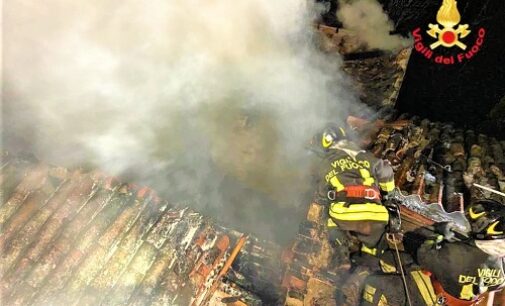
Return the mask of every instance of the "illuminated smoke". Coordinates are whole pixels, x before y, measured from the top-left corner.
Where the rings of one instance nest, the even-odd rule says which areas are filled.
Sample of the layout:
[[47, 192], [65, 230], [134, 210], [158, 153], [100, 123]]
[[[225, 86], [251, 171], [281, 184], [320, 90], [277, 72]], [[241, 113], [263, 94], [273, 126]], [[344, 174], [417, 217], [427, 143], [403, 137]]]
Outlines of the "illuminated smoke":
[[4, 140], [10, 151], [29, 150], [39, 158], [59, 165], [98, 167], [109, 173], [152, 186], [171, 201], [184, 201], [228, 224], [269, 237], [278, 236], [280, 227], [286, 232], [296, 230], [298, 222], [290, 219], [295, 211], [308, 204], [302, 196], [310, 194], [308, 154], [304, 147], [312, 135], [328, 120], [339, 121], [354, 104], [352, 96], [344, 88], [345, 79], [339, 72], [340, 58], [324, 55], [315, 48], [312, 23], [318, 10], [305, 0], [198, 1], [194, 0], [110, 1], [23, 0], [4, 2]]
[[337, 15], [338, 19], [343, 23], [344, 28], [354, 31], [361, 41], [367, 45], [369, 49], [393, 50], [397, 50], [411, 45], [411, 41], [398, 35], [391, 35], [390, 32], [395, 28], [387, 15], [383, 10], [379, 2], [375, 0], [359, 0], [353, 1], [340, 0]]

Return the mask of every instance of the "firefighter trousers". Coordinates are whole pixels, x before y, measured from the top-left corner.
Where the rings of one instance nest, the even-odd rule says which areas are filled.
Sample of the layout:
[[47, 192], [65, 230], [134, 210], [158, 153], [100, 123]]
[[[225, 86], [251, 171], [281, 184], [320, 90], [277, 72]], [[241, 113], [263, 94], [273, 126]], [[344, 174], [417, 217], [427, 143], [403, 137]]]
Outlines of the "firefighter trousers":
[[[406, 287], [401, 274], [392, 274], [380, 273], [368, 276], [362, 289], [361, 306], [401, 306], [405, 305], [420, 306], [431, 306], [444, 305], [444, 302], [437, 297], [433, 288], [430, 278], [419, 270], [405, 271]], [[406, 293], [405, 287], [408, 288]]]

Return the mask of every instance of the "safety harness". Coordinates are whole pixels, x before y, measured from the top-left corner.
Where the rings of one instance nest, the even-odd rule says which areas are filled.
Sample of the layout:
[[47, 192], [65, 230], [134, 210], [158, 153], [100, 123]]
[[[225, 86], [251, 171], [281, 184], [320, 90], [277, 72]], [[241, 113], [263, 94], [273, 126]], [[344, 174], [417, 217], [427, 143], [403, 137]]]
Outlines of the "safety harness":
[[375, 187], [366, 186], [362, 185], [355, 185], [353, 186], [346, 186], [343, 190], [338, 192], [334, 190], [330, 190], [328, 193], [328, 199], [332, 201], [339, 202], [346, 202], [347, 204], [366, 203], [374, 203], [381, 204], [381, 195], [379, 189]]
[[416, 284], [418, 289], [424, 300], [427, 305], [461, 306], [468, 306], [475, 305], [480, 299], [470, 300], [464, 300], [457, 298], [450, 294], [445, 290], [441, 284], [434, 276], [431, 272], [424, 270], [412, 271], [411, 275]]
[[[330, 219], [345, 221], [368, 221], [389, 222], [398, 223], [396, 216], [400, 217], [397, 205], [388, 205], [388, 201], [382, 204], [382, 197], [378, 188], [373, 186], [357, 185], [351, 185], [346, 187], [343, 187], [341, 191], [329, 190], [327, 196], [331, 203], [329, 211]], [[397, 228], [400, 224], [389, 224], [391, 229]]]
[[430, 278], [433, 285], [434, 290], [439, 300], [441, 299], [443, 300], [445, 304], [443, 305], [458, 306], [466, 306], [475, 305], [475, 303], [479, 300], [465, 300], [459, 299], [446, 292], [438, 280], [432, 275], [430, 275]]

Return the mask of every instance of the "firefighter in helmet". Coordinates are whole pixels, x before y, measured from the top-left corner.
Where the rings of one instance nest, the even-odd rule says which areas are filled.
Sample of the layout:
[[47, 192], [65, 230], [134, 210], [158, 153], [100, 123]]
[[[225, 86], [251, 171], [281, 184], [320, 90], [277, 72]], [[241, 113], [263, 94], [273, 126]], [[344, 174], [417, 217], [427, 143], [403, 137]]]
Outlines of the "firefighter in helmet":
[[[372, 254], [376, 253], [376, 247], [386, 231], [390, 218], [388, 209], [381, 203], [385, 196], [395, 188], [393, 170], [389, 162], [377, 158], [371, 153], [362, 149], [353, 142], [349, 140], [347, 131], [343, 127], [329, 126], [321, 133], [321, 145], [326, 152], [321, 169], [318, 194], [319, 202], [327, 205], [328, 221], [328, 227], [331, 240], [335, 236], [342, 237], [341, 233], [350, 234], [352, 238], [358, 241], [362, 244], [361, 250]], [[348, 245], [341, 244], [342, 239], [337, 239], [337, 257], [340, 252], [348, 252]]]
[[[505, 248], [505, 205], [493, 200], [486, 199], [474, 202], [466, 210], [466, 215], [471, 227], [470, 237], [465, 239], [458, 239], [445, 225], [436, 238], [426, 240], [412, 252], [418, 267], [409, 270], [405, 278], [405, 285], [399, 275], [376, 275], [368, 277], [362, 293], [362, 305], [406, 305], [409, 299], [411, 305], [445, 305], [466, 306], [475, 305], [483, 296], [487, 292], [501, 290], [505, 285], [505, 272], [504, 268]], [[408, 298], [406, 293], [404, 288], [408, 288]]]
[[474, 302], [485, 292], [498, 290], [505, 285], [504, 265], [505, 249], [505, 206], [498, 202], [487, 199], [477, 201], [467, 208], [466, 214], [471, 226], [471, 239], [467, 241], [449, 242], [437, 247], [424, 244], [417, 252], [418, 263], [422, 268], [431, 272], [431, 278], [436, 293], [443, 296], [448, 305], [466, 305], [462, 301]]

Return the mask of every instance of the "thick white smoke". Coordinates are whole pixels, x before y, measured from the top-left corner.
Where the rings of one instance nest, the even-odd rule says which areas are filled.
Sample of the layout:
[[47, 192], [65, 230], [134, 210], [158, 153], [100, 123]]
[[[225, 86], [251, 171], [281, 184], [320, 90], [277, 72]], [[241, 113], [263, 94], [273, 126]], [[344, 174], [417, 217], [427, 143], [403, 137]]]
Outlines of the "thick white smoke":
[[337, 12], [337, 16], [345, 28], [352, 30], [356, 33], [357, 37], [371, 49], [392, 50], [397, 50], [411, 45], [410, 39], [404, 38], [398, 35], [391, 35], [390, 33], [394, 28], [393, 24], [387, 15], [383, 10], [381, 4], [376, 0], [339, 0], [339, 9]]
[[354, 104], [342, 85], [345, 81], [339, 71], [339, 57], [322, 55], [315, 47], [312, 26], [317, 10], [307, 0], [254, 0], [240, 1], [218, 0], [184, 0], [124, 1], [6, 0], [4, 4], [4, 139], [8, 149], [32, 151], [40, 159], [68, 166], [90, 165], [129, 179], [154, 186], [160, 192], [175, 200], [188, 200], [199, 209], [212, 212], [233, 224], [270, 233], [282, 221], [278, 217], [290, 219], [289, 210], [303, 203], [301, 197], [310, 187], [306, 179], [308, 164], [304, 146], [316, 130], [328, 120], [337, 121]]

